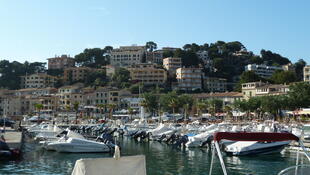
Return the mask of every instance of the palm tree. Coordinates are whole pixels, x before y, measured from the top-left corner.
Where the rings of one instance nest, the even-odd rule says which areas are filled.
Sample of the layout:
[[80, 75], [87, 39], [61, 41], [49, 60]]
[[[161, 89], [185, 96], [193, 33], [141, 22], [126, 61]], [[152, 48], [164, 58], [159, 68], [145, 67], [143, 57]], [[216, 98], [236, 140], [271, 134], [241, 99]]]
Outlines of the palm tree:
[[104, 104], [97, 104], [96, 106], [100, 109], [101, 117], [103, 114], [103, 109], [107, 106]]
[[128, 110], [129, 116], [130, 114], [130, 119], [132, 119], [132, 116], [134, 112], [133, 108], [129, 107]]
[[112, 115], [113, 111], [116, 107], [116, 104], [112, 103], [110, 104], [108, 104], [107, 107], [109, 110], [109, 118], [112, 119]]
[[226, 112], [226, 116], [231, 119], [233, 116], [232, 111], [232, 107], [231, 107], [227, 105], [225, 106], [224, 107], [224, 112]]
[[[173, 99], [170, 99], [168, 106], [172, 108], [173, 114], [175, 114], [175, 112], [178, 106], [178, 102], [176, 98], [171, 98]], [[174, 116], [174, 119], [176, 123], [176, 116]]]
[[69, 121], [69, 114], [68, 114], [71, 109], [70, 105], [66, 105], [65, 108], [67, 112], [67, 125]]
[[37, 122], [38, 124], [40, 121], [40, 113], [44, 106], [42, 105], [44, 104], [36, 104], [34, 105], [37, 111], [38, 111], [38, 115]]
[[197, 102], [196, 105], [198, 116], [201, 117], [202, 112], [205, 108], [206, 110], [207, 104], [205, 102], [201, 101], [202, 102]]
[[172, 108], [173, 112], [173, 114], [174, 114], [177, 107], [178, 107], [178, 103], [177, 99], [173, 98], [171, 99], [170, 100], [168, 105], [170, 105], [168, 106]]
[[188, 112], [190, 107], [191, 106], [187, 103], [183, 105], [185, 118], [186, 119], [188, 115]]
[[73, 105], [73, 107], [76, 113], [75, 114], [75, 124], [77, 124], [78, 114], [79, 106], [79, 102], [75, 102]]

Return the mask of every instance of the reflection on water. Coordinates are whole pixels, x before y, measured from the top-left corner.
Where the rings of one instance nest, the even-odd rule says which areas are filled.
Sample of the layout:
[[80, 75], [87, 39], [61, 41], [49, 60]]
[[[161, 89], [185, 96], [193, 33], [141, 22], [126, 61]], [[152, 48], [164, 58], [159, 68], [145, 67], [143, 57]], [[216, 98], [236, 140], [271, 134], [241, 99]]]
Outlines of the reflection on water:
[[[172, 146], [157, 142], [142, 143], [126, 138], [119, 140], [121, 143], [121, 149], [122, 155], [135, 155], [142, 154], [146, 155], [147, 171], [148, 175], [201, 175], [207, 175], [209, 172], [211, 157], [211, 150], [205, 149], [189, 149], [175, 148]], [[71, 174], [75, 161], [81, 158], [113, 157], [111, 156], [113, 155], [104, 153], [88, 154], [71, 154], [52, 152], [48, 152], [38, 149], [34, 143], [26, 143], [26, 152], [24, 156], [24, 160], [19, 162], [0, 162], [0, 174], [33, 174], [56, 175], [64, 175]], [[296, 154], [292, 153], [286, 153], [282, 154], [265, 155], [244, 157], [225, 156], [224, 159], [229, 174], [244, 174], [271, 175], [276, 174], [281, 170], [289, 166], [293, 166], [295, 163]], [[215, 158], [213, 174], [222, 174], [222, 172], [218, 158]]]

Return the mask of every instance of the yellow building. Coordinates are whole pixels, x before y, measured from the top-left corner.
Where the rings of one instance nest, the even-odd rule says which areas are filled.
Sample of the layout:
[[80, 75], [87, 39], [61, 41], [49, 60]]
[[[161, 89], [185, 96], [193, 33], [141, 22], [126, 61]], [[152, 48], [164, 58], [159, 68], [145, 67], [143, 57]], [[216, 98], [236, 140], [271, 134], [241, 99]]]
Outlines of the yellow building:
[[145, 46], [121, 46], [120, 48], [114, 49], [112, 50], [111, 54], [110, 63], [112, 66], [119, 67], [127, 67], [132, 65], [141, 63], [143, 59], [146, 55], [146, 50]]
[[37, 73], [33, 74], [24, 76], [21, 76], [21, 87], [24, 88], [43, 88], [54, 87], [55, 84], [57, 80], [57, 78], [53, 76], [51, 76], [45, 73]]
[[128, 69], [130, 72], [131, 80], [134, 81], [141, 82], [145, 84], [151, 85], [152, 84], [163, 84], [166, 82], [167, 78], [167, 73], [164, 69], [156, 67], [156, 64], [144, 63], [140, 63], [142, 64], [137, 64], [132, 66], [129, 68]]
[[94, 69], [87, 67], [74, 67], [70, 68], [66, 68], [64, 71], [64, 76], [63, 78], [65, 82], [72, 82], [81, 81], [85, 80], [88, 75], [92, 72], [100, 71], [104, 71], [104, 69]]

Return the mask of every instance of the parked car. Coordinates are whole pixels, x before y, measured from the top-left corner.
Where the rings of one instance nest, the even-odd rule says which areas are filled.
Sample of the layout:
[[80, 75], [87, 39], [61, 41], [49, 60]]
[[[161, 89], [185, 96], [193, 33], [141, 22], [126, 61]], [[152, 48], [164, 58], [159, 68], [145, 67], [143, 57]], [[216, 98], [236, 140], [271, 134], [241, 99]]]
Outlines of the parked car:
[[6, 127], [13, 127], [13, 126], [15, 123], [15, 121], [5, 118], [1, 118], [0, 121], [0, 126], [4, 126], [4, 123]]

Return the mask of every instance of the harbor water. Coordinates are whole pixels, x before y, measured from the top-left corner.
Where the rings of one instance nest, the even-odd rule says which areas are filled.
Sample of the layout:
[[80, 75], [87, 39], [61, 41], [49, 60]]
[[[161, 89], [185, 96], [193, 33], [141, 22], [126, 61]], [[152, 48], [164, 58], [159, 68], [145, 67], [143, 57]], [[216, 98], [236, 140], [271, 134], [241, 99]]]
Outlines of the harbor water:
[[[147, 175], [208, 175], [211, 159], [211, 151], [206, 148], [202, 149], [198, 148], [192, 149], [188, 149], [176, 148], [171, 145], [157, 142], [138, 142], [129, 138], [125, 137], [119, 139], [121, 147], [122, 156], [133, 155], [140, 155], [142, 154], [146, 156]], [[44, 175], [69, 175], [72, 171], [76, 160], [83, 158], [89, 158], [112, 157], [112, 154], [106, 153], [80, 154], [66, 153], [48, 152], [38, 148], [37, 144], [28, 141], [24, 146], [25, 151], [23, 160], [16, 162], [17, 161], [5, 162], [0, 162], [0, 175], [12, 174], [21, 175], [27, 174]], [[224, 156], [224, 160], [229, 174], [237, 175], [242, 174], [247, 175], [251, 174], [260, 175], [275, 175], [284, 168], [294, 165], [296, 160], [296, 154], [292, 152], [285, 152], [281, 154], [280, 153], [267, 155], [237, 157], [233, 156]], [[216, 156], [214, 164], [214, 169], [213, 174], [218, 175], [222, 174], [220, 163]]]

